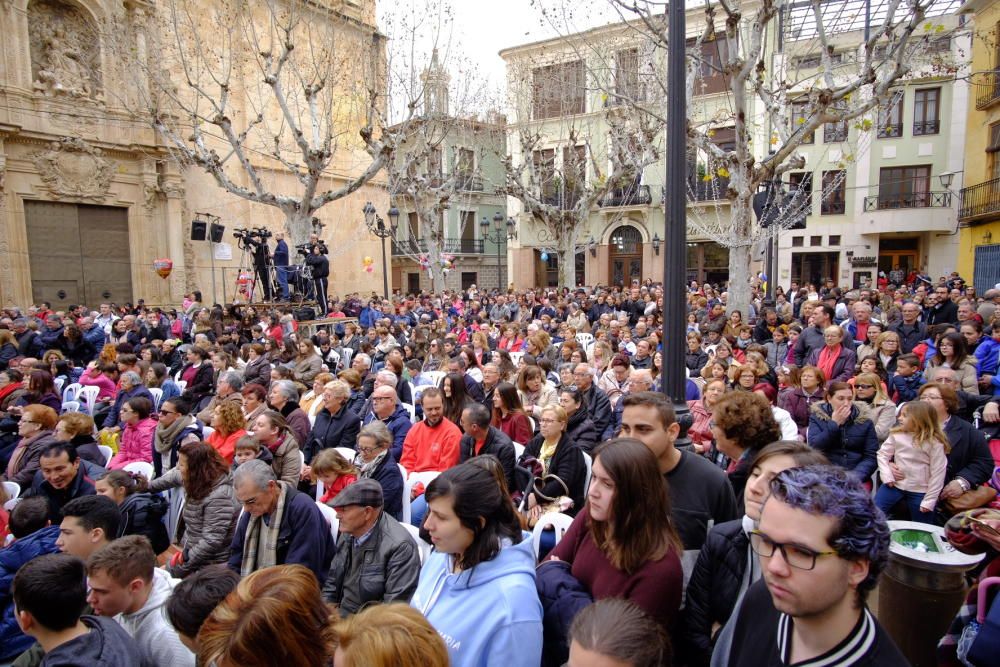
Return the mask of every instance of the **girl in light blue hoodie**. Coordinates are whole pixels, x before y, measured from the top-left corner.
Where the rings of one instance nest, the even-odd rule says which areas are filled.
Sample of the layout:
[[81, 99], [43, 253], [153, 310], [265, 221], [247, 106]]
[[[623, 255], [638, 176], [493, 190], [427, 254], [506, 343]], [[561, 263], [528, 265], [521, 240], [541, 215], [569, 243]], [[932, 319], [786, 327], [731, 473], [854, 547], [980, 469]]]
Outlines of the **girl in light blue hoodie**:
[[417, 590], [410, 604], [422, 613], [444, 639], [453, 667], [482, 667], [500, 665], [536, 665], [540, 663], [542, 648], [542, 609], [535, 587], [535, 558], [529, 534], [522, 532], [513, 504], [496, 479], [481, 466], [466, 463], [447, 470], [429, 484], [425, 494], [429, 509], [424, 524], [436, 549], [423, 565]]

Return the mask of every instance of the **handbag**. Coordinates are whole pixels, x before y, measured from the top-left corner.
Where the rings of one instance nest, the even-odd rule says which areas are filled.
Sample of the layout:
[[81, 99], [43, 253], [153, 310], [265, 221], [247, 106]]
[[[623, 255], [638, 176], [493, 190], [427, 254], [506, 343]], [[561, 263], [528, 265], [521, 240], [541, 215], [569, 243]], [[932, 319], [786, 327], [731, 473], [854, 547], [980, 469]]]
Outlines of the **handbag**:
[[[531, 489], [538, 499], [541, 515], [552, 512], [560, 513], [565, 512], [573, 508], [574, 502], [569, 493], [568, 485], [559, 477], [553, 474], [547, 474], [543, 476], [533, 478]], [[556, 497], [550, 497], [544, 494], [541, 489], [551, 481], [556, 481], [562, 487], [564, 494]], [[534, 527], [536, 520], [532, 518], [525, 502], [524, 508], [526, 523], [529, 528]]]
[[994, 500], [997, 495], [997, 490], [988, 485], [982, 485], [978, 487], [965, 492], [956, 498], [952, 498], [944, 500], [945, 507], [952, 513], [956, 513], [985, 506]]

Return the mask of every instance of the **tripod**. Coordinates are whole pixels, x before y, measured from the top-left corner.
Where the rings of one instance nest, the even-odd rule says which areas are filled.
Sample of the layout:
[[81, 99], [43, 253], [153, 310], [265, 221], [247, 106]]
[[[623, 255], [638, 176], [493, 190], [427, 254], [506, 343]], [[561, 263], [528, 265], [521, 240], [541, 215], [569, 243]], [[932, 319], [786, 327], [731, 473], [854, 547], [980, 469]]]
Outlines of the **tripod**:
[[[241, 254], [236, 282], [236, 296], [242, 294], [248, 303], [253, 302], [259, 279], [263, 279], [268, 281], [271, 288], [272, 302], [274, 295], [281, 293], [277, 283], [276, 270], [272, 258], [268, 252], [265, 264], [261, 271], [256, 261], [255, 254], [250, 244], [240, 239], [239, 245]], [[261, 302], [266, 300], [266, 290], [260, 284]], [[261, 242], [266, 252], [266, 240]], [[263, 275], [259, 276], [259, 270]]]

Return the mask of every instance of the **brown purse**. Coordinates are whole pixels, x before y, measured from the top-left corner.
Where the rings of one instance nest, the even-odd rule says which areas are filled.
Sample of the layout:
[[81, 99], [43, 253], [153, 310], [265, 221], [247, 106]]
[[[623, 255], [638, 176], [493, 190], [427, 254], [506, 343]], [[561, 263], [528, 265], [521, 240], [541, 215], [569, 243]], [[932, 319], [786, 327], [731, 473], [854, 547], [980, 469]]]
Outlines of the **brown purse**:
[[952, 498], [944, 500], [944, 504], [950, 512], [955, 513], [982, 507], [992, 502], [997, 497], [997, 490], [990, 486], [985, 484], [965, 492], [956, 498]]

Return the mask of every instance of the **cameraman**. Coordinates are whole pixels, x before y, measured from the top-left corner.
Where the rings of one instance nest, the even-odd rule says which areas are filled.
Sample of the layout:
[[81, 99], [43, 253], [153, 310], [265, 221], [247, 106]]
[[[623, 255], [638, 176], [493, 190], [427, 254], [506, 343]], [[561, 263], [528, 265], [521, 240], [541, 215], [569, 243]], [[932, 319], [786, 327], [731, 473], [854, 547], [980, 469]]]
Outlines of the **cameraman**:
[[276, 246], [272, 257], [275, 268], [277, 280], [280, 287], [282, 301], [287, 301], [290, 299], [288, 285], [288, 273], [290, 260], [289, 249], [287, 244], [284, 239], [284, 233], [279, 231], [275, 233]]
[[270, 233], [263, 229], [257, 228], [252, 231], [248, 241], [249, 247], [252, 253], [255, 273], [257, 281], [261, 284], [265, 301], [272, 301], [272, 287], [268, 269], [269, 253], [266, 240]]
[[321, 312], [316, 316], [320, 319], [325, 318], [328, 312], [327, 307], [327, 291], [329, 272], [329, 261], [326, 255], [326, 247], [317, 238], [315, 243], [311, 243], [316, 235], [311, 235], [310, 253], [306, 256], [305, 263], [310, 266], [316, 294], [316, 299]]

